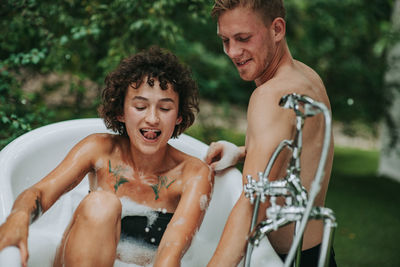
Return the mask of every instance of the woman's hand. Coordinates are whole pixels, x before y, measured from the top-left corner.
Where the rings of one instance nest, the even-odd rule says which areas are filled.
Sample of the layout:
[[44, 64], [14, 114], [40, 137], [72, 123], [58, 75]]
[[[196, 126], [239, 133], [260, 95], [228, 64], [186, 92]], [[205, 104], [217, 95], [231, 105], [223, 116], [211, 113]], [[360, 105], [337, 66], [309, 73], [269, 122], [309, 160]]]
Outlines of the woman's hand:
[[28, 235], [29, 219], [29, 215], [24, 212], [15, 212], [10, 214], [5, 223], [0, 226], [0, 251], [9, 246], [14, 246], [18, 247], [20, 251], [21, 259], [22, 266], [26, 267], [29, 255], [28, 254], [28, 248], [27, 243]]

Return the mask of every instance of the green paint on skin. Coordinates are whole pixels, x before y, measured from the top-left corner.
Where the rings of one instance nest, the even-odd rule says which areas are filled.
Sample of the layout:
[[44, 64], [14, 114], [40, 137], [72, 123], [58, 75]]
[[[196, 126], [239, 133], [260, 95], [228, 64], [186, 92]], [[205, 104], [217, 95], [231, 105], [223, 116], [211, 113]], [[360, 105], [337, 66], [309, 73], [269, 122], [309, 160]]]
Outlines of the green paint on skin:
[[120, 173], [124, 170], [121, 166], [117, 166], [114, 170], [111, 165], [111, 160], [109, 160], [109, 173], [112, 173], [114, 176], [116, 180], [115, 184], [114, 185], [114, 189], [116, 193], [117, 191], [119, 186], [120, 186], [125, 183], [130, 182]]
[[155, 196], [155, 200], [157, 200], [159, 198], [159, 194], [160, 190], [164, 187], [167, 189], [171, 186], [173, 182], [175, 182], [176, 179], [169, 181], [169, 178], [165, 176], [158, 176], [158, 183], [156, 184], [150, 185], [154, 192]]

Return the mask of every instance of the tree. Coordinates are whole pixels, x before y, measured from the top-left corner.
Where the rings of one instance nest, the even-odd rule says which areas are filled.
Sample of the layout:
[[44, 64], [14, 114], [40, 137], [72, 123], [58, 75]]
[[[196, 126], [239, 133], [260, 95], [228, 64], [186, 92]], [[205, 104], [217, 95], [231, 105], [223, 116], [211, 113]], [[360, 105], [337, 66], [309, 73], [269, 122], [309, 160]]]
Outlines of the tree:
[[383, 125], [382, 138], [382, 145], [379, 168], [379, 174], [381, 175], [390, 177], [400, 182], [400, 103], [400, 0], [396, 0], [393, 10], [392, 17], [392, 32], [391, 45], [388, 52], [387, 59], [387, 63], [388, 67], [384, 79], [385, 85], [391, 93], [392, 102], [387, 111]]
[[385, 37], [389, 27], [392, 0], [344, 0], [340, 1], [326, 0], [286, 0], [287, 18], [288, 44], [295, 58], [314, 68], [320, 75], [326, 86], [333, 110], [333, 118], [346, 124], [350, 124], [354, 122], [359, 122], [370, 124], [376, 123], [382, 118], [386, 104], [386, 94], [382, 79], [385, 68]]
[[[216, 22], [209, 17], [213, 0], [86, 0], [51, 1], [47, 0], [0, 0], [0, 88], [0, 147], [25, 131], [45, 124], [52, 120], [72, 119], [87, 116], [95, 116], [99, 97], [88, 105], [80, 103], [85, 92], [85, 81], [90, 80], [102, 88], [105, 75], [117, 65], [121, 59], [151, 45], [158, 45], [170, 50], [191, 67], [195, 78], [198, 82], [201, 97], [224, 104], [229, 112], [229, 102], [245, 106], [255, 85], [241, 80], [232, 63], [223, 53], [221, 41], [216, 34]], [[332, 104], [334, 119], [350, 124], [355, 121], [373, 125], [383, 117], [387, 87], [383, 87], [383, 77], [385, 66], [385, 35], [389, 28], [390, 14], [393, 0], [285, 0], [288, 15], [287, 39], [294, 57], [316, 69], [324, 81]], [[44, 75], [51, 73], [74, 78], [69, 81], [69, 92], [77, 101], [71, 107], [48, 106], [43, 100], [43, 92], [54, 90], [51, 86], [44, 86], [40, 94], [27, 93], [21, 90], [27, 76]], [[45, 109], [58, 111], [56, 116], [51, 119]]]

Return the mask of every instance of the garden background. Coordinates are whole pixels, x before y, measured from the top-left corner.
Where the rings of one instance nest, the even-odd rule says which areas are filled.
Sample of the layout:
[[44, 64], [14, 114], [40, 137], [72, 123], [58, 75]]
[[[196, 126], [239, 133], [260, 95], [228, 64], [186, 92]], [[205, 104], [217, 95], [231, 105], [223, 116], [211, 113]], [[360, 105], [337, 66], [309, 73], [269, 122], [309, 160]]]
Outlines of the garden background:
[[[187, 133], [207, 143], [222, 139], [229, 140], [239, 145], [244, 143], [246, 104], [255, 84], [242, 81], [229, 59], [223, 54], [221, 42], [216, 34], [216, 23], [209, 15], [213, 2], [209, 0], [87, 0], [43, 1], [29, 0], [5, 0], [0, 3], [0, 149], [25, 132], [56, 121], [97, 116], [97, 109], [105, 76], [125, 57], [155, 44], [171, 50], [184, 62], [190, 66], [198, 83], [201, 97], [201, 110], [194, 125]], [[389, 0], [286, 0], [287, 18], [287, 39], [293, 57], [313, 67], [322, 77], [332, 104], [336, 143], [334, 165], [326, 204], [336, 212], [338, 224], [334, 244], [338, 266], [400, 266], [397, 243], [400, 238], [400, 216], [398, 207], [400, 203], [400, 183], [378, 174], [379, 159], [385, 151], [382, 147], [382, 124], [388, 125], [390, 133], [386, 138], [394, 148], [400, 134], [390, 110], [395, 90], [399, 89], [399, 84], [388, 84], [385, 75], [390, 67], [387, 58], [391, 47], [400, 40], [394, 30], [394, 8], [399, 1]]]

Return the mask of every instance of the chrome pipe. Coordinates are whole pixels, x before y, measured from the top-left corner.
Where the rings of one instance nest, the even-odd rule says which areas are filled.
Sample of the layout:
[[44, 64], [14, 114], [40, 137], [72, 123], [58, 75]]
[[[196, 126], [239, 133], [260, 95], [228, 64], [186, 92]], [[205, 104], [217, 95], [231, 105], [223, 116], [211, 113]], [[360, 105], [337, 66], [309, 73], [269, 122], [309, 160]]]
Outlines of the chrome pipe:
[[[284, 140], [279, 144], [268, 162], [264, 172], [258, 174], [258, 180], [253, 179], [249, 174], [247, 177], [248, 182], [244, 187], [245, 196], [249, 198], [254, 207], [252, 217], [252, 221], [248, 239], [249, 243], [247, 247], [245, 265], [246, 267], [250, 266], [251, 256], [254, 246], [258, 246], [260, 242], [268, 233], [292, 222], [296, 222], [293, 241], [287, 257], [285, 263], [287, 267], [293, 263], [293, 266], [299, 266], [304, 230], [309, 219], [324, 219], [324, 230], [319, 261], [319, 267], [323, 266], [329, 262], [329, 255], [332, 243], [334, 230], [336, 226], [335, 217], [333, 213], [330, 209], [323, 207], [314, 207], [313, 204], [316, 197], [319, 192], [323, 176], [324, 168], [329, 150], [331, 135], [331, 121], [330, 112], [323, 103], [319, 103], [308, 97], [295, 94], [290, 94], [282, 97], [279, 105], [285, 108], [293, 109], [296, 115], [296, 132], [293, 140]], [[310, 195], [302, 185], [300, 177], [301, 164], [300, 159], [302, 147], [302, 130], [306, 118], [319, 114], [323, 113], [325, 124], [325, 128], [324, 139], [320, 159], [316, 173], [310, 189]], [[287, 147], [293, 152], [287, 170], [287, 175], [283, 178], [273, 181], [269, 181], [269, 177], [272, 167], [281, 151]], [[267, 219], [259, 223], [255, 229], [258, 214], [260, 201], [264, 203], [267, 197], [270, 197], [270, 205], [266, 211]], [[285, 198], [285, 206], [277, 205], [275, 201], [278, 196]]]
[[297, 246], [299, 246], [301, 240], [313, 206], [314, 201], [317, 195], [320, 190], [320, 185], [323, 177], [326, 160], [328, 155], [331, 138], [331, 119], [330, 112], [324, 104], [314, 101], [307, 97], [300, 97], [300, 99], [310, 104], [314, 107], [320, 109], [323, 113], [325, 121], [325, 129], [324, 140], [321, 155], [316, 174], [314, 180], [311, 185], [308, 202], [302, 219], [300, 225], [299, 234], [294, 237], [293, 243], [290, 249], [284, 265], [285, 267], [289, 267], [290, 264], [293, 260], [296, 252]]

